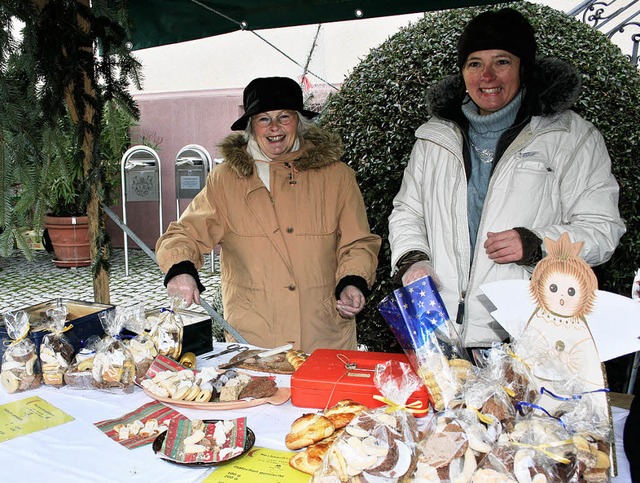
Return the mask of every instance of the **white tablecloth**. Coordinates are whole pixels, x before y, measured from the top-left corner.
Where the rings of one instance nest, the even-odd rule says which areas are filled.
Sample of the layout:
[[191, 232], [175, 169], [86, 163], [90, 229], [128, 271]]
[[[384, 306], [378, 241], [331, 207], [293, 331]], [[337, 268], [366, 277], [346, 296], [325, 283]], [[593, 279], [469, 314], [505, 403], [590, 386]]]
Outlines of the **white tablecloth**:
[[[189, 483], [201, 481], [213, 470], [208, 468], [183, 467], [160, 460], [153, 452], [150, 445], [130, 450], [110, 439], [94, 426], [95, 422], [119, 417], [153, 400], [137, 387], [133, 394], [113, 394], [101, 391], [87, 390], [75, 390], [65, 387], [56, 389], [44, 386], [33, 391], [10, 395], [0, 389], [0, 405], [32, 396], [38, 396], [75, 418], [74, 421], [0, 443], [0, 481], [17, 481], [21, 483], [63, 482], [68, 483], [100, 482]], [[257, 436], [255, 446], [287, 451], [284, 440], [292, 422], [301, 415], [314, 409], [294, 407], [289, 401], [281, 406], [265, 405], [240, 410], [208, 411], [175, 408], [189, 418], [210, 419], [247, 417], [247, 423]], [[628, 411], [613, 407], [618, 458], [619, 476], [614, 479], [615, 483], [626, 483], [631, 481], [627, 463], [622, 446], [622, 429]], [[198, 367], [226, 361], [230, 357], [224, 356], [214, 361], [198, 360]], [[290, 376], [277, 376], [278, 386], [289, 387]], [[220, 350], [223, 344], [216, 344], [215, 350]]]
[[[131, 482], [184, 483], [199, 482], [214, 469], [185, 467], [166, 462], [156, 457], [150, 445], [130, 450], [112, 440], [94, 426], [96, 422], [120, 417], [153, 400], [138, 387], [130, 394], [115, 394], [94, 390], [76, 390], [65, 387], [59, 389], [43, 386], [35, 390], [10, 395], [0, 388], [0, 405], [36, 395], [75, 418], [74, 421], [0, 443], [0, 481], [16, 481], [22, 483], [65, 482], [112, 482], [124, 483]], [[256, 438], [255, 446], [288, 451], [284, 443], [284, 437], [294, 420], [304, 413], [313, 410], [294, 407], [289, 400], [285, 405], [275, 406], [270, 404], [239, 410], [211, 411], [174, 408], [189, 418], [210, 419], [230, 419], [247, 416], [247, 426], [254, 431]], [[226, 361], [234, 354], [211, 361], [198, 360], [198, 367]], [[286, 387], [290, 386], [290, 376], [277, 375], [276, 379], [279, 386]], [[221, 350], [223, 344], [216, 344], [215, 350]]]

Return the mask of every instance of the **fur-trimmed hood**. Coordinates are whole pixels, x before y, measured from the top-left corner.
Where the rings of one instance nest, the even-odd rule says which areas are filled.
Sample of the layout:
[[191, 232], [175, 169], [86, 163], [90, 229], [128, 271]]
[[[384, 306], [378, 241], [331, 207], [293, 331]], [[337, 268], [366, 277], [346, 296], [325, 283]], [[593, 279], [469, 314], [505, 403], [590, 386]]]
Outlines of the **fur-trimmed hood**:
[[[539, 58], [536, 62], [531, 80], [526, 84], [526, 100], [522, 105], [526, 105], [530, 115], [536, 115], [545, 116], [564, 111], [571, 108], [579, 96], [581, 85], [580, 76], [573, 66], [563, 61], [552, 58]], [[446, 78], [436, 84], [427, 94], [428, 110], [430, 116], [435, 116], [446, 119], [455, 119], [460, 115], [461, 105], [466, 94], [462, 75], [454, 75]]]
[[[301, 146], [298, 151], [280, 156], [273, 161], [287, 160], [291, 161], [295, 169], [302, 171], [321, 168], [340, 161], [344, 151], [342, 143], [339, 136], [317, 127], [311, 127], [301, 138]], [[254, 159], [247, 153], [247, 142], [242, 134], [230, 134], [218, 145], [221, 154], [225, 161], [239, 177], [244, 178], [252, 176], [255, 166]]]

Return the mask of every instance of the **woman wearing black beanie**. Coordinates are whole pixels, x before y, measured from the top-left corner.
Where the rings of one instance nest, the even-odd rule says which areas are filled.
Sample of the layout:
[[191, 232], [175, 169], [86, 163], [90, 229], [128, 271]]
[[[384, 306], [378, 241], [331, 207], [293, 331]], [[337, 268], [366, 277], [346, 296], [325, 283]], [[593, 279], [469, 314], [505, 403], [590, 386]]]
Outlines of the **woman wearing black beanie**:
[[458, 74], [443, 79], [428, 92], [429, 121], [416, 130], [416, 141], [389, 219], [389, 235], [394, 280], [405, 285], [428, 275], [434, 277], [450, 316], [457, 323], [465, 347], [488, 347], [507, 338], [507, 334], [492, 317], [493, 307], [479, 287], [486, 282], [508, 279], [529, 279], [534, 266], [545, 255], [542, 241], [546, 237], [556, 240], [566, 231], [573, 243], [584, 242], [580, 256], [591, 266], [602, 264], [611, 257], [625, 229], [618, 210], [618, 185], [611, 172], [611, 163], [602, 135], [594, 126], [571, 109], [580, 92], [580, 77], [571, 65], [556, 59], [536, 59], [535, 32], [526, 18], [513, 8], [484, 12], [470, 21], [459, 38], [457, 53]]

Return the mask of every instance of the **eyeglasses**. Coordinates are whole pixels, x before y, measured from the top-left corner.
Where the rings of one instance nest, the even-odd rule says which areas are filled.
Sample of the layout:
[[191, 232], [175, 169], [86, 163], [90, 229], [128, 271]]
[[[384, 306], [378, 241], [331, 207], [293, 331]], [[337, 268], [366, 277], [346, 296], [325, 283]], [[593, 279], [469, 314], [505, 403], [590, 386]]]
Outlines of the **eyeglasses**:
[[265, 114], [263, 114], [253, 117], [253, 121], [259, 126], [265, 128], [271, 126], [272, 123], [275, 122], [280, 125], [286, 126], [290, 124], [295, 118], [294, 113], [288, 112], [284, 112], [273, 118]]

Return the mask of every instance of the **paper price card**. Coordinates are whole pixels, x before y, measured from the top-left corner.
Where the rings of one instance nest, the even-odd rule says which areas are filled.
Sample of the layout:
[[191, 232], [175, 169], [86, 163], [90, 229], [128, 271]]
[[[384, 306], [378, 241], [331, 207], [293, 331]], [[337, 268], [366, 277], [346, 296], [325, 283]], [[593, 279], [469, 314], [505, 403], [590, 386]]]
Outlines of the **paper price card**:
[[74, 420], [73, 417], [63, 412], [46, 401], [36, 396], [35, 396], [2, 405], [0, 405], [0, 443], [22, 435], [33, 433], [38, 431], [63, 424]]
[[267, 449], [255, 447], [244, 456], [226, 465], [219, 467], [205, 479], [203, 483], [259, 482], [264, 483], [308, 483], [310, 475], [298, 471], [289, 466], [289, 460], [293, 454], [292, 452]]

